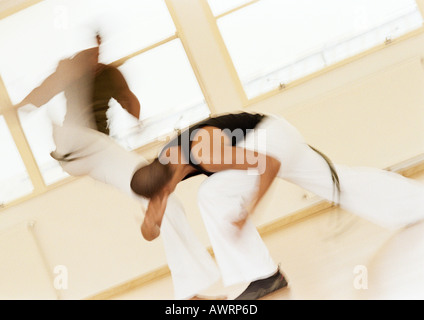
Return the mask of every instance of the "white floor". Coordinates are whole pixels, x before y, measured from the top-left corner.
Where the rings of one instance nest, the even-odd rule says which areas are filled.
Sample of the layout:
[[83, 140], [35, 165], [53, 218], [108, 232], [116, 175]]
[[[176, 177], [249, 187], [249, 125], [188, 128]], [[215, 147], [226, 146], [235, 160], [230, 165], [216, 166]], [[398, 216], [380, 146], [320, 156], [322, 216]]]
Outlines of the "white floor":
[[[314, 299], [424, 299], [424, 222], [397, 232], [389, 231], [337, 209], [321, 213], [268, 235], [262, 237], [276, 262], [281, 263], [281, 268], [290, 282], [288, 287], [264, 298], [266, 299], [280, 300], [293, 299], [301, 300]], [[171, 278], [165, 277], [156, 281], [151, 282], [144, 286], [115, 297], [116, 300], [125, 299], [158, 300], [173, 299], [173, 292]], [[218, 282], [215, 286], [203, 294], [210, 295], [225, 295], [231, 300], [243, 290], [246, 284], [225, 288]], [[424, 181], [424, 172], [414, 179]]]

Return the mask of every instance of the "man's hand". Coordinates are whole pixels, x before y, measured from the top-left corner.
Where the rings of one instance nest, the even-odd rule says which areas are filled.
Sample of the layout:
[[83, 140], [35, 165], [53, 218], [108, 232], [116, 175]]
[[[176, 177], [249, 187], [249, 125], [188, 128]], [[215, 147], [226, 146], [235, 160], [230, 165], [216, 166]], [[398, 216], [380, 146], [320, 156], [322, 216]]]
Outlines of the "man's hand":
[[169, 194], [162, 194], [158, 196], [151, 199], [146, 213], [146, 216], [150, 216], [156, 224], [160, 227], [162, 222], [162, 221], [165, 211]]
[[151, 241], [157, 238], [160, 234], [160, 229], [167, 204], [168, 196], [169, 198], [169, 193], [163, 192], [162, 194], [151, 199], [149, 203], [143, 223], [141, 227], [141, 232], [143, 236], [147, 241]]
[[244, 226], [247, 220], [251, 214], [253, 214], [257, 206], [258, 202], [256, 199], [252, 201], [247, 205], [245, 206], [240, 215], [238, 220], [234, 221], [232, 224], [241, 230]]

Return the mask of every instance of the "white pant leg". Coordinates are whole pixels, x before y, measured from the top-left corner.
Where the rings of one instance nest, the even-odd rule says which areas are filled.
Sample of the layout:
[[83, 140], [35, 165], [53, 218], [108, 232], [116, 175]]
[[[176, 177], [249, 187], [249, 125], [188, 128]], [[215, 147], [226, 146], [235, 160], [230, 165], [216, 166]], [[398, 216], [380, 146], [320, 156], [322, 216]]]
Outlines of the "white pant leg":
[[63, 156], [70, 154], [69, 159], [75, 159], [71, 161], [58, 161], [65, 172], [72, 176], [88, 176], [95, 180], [111, 186], [129, 196], [140, 203], [141, 207], [139, 211], [135, 213], [134, 218], [137, 224], [140, 225], [144, 218], [144, 213], [148, 203], [146, 199], [134, 193], [130, 186], [131, 179], [135, 171], [139, 168], [148, 163], [146, 159], [137, 153], [126, 150], [110, 137], [93, 129], [79, 126], [61, 126], [53, 125], [53, 137], [56, 145], [55, 156]]
[[375, 168], [363, 167], [351, 167], [336, 165], [335, 166], [341, 181], [341, 189], [340, 206], [353, 213], [378, 225], [391, 229], [398, 229], [412, 224], [424, 219], [424, 184], [395, 173]]
[[131, 190], [130, 185], [131, 180], [134, 173], [137, 169], [148, 163], [146, 159], [137, 153], [126, 150], [110, 137], [95, 130], [82, 127], [59, 127], [55, 126], [53, 133], [56, 149], [55, 154], [60, 155], [72, 154], [68, 158], [76, 160], [70, 161], [61, 161], [60, 163], [65, 172], [73, 176], [82, 176], [86, 175], [96, 180], [112, 186], [136, 199], [140, 198]]
[[175, 299], [186, 299], [200, 293], [208, 288], [216, 282], [221, 277], [215, 262], [209, 253], [196, 236], [190, 226], [185, 214], [183, 206], [175, 195], [171, 195], [168, 200], [167, 207], [161, 229], [161, 236], [163, 243], [174, 286]]
[[340, 180], [341, 191], [339, 200], [335, 195], [335, 191], [329, 167], [326, 161], [308, 146], [296, 129], [284, 119], [271, 117], [261, 122], [257, 128], [265, 130], [266, 141], [259, 142], [259, 146], [253, 134], [247, 137], [245, 147], [268, 153], [281, 161], [281, 169], [278, 176], [320, 196], [326, 200], [339, 202], [341, 208], [379, 225], [388, 228], [401, 228], [424, 218], [424, 184], [404, 177], [398, 174], [375, 168], [351, 167], [334, 164]]
[[247, 171], [237, 170], [227, 170], [216, 173], [204, 181], [200, 187], [198, 197], [199, 206], [213, 249], [219, 267], [223, 278], [223, 283], [228, 286], [238, 283], [249, 282], [272, 275], [277, 270], [277, 266], [272, 259], [254, 224], [249, 219], [241, 231], [231, 223], [239, 219], [245, 205], [249, 203], [258, 186], [258, 175], [249, 175]]

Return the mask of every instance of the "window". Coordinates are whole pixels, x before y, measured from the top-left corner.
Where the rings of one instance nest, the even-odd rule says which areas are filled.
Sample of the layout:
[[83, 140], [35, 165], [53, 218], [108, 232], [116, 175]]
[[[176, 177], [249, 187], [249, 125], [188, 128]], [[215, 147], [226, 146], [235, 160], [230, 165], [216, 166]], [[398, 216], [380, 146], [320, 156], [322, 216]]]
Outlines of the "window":
[[290, 0], [228, 1], [231, 11], [221, 12], [226, 8], [221, 0], [208, 0], [210, 6], [217, 19], [219, 29], [248, 98], [254, 97], [305, 76], [330, 65], [397, 37], [422, 26], [423, 20], [415, 1], [409, 0]]
[[[109, 111], [111, 135], [119, 143], [131, 151], [164, 135], [168, 134], [208, 117], [210, 112], [181, 42], [177, 36], [175, 25], [164, 0], [45, 0], [1, 20], [0, 21], [0, 76], [5, 88], [6, 93], [12, 104], [18, 103], [56, 69], [59, 61], [96, 45], [94, 34], [98, 31], [102, 37], [102, 44], [100, 48], [100, 62], [117, 65], [126, 78], [130, 88], [140, 100], [142, 126], [113, 100]], [[19, 120], [35, 160], [46, 186], [50, 186], [68, 176], [50, 156], [55, 147], [52, 135], [52, 122], [61, 122], [66, 112], [66, 97], [61, 93], [39, 108], [23, 107], [18, 112]], [[25, 168], [20, 165], [18, 161], [10, 160], [24, 177]], [[4, 175], [4, 179], [17, 179], [18, 173], [12, 176]], [[4, 173], [0, 171], [0, 177], [2, 181]]]
[[111, 108], [112, 119], [111, 128], [111, 135], [129, 149], [134, 149], [172, 131], [184, 128], [207, 117], [210, 113], [200, 88], [195, 77], [180, 40], [176, 39], [131, 59], [120, 67], [134, 93], [139, 97], [142, 108], [141, 117], [143, 124], [140, 128], [134, 126], [133, 119], [120, 107]]
[[64, 94], [60, 94], [49, 102], [47, 106], [40, 108], [35, 108], [29, 112], [24, 109], [32, 109], [29, 107], [23, 107], [18, 111], [19, 119], [32, 152], [46, 185], [50, 185], [69, 176], [62, 169], [60, 165], [50, 156], [51, 151], [55, 150], [55, 146], [52, 134], [52, 119], [58, 122], [64, 117], [66, 110]]
[[0, 148], [1, 152], [0, 161], [0, 207], [20, 197], [30, 194], [33, 190], [33, 188], [27, 172], [11, 135], [8, 129], [7, 125], [3, 116], [0, 116]]
[[104, 42], [101, 48], [101, 62], [110, 63], [162, 40], [175, 34], [175, 27], [164, 2], [155, 0], [123, 0], [119, 1], [111, 0], [45, 0], [37, 4], [0, 21], [0, 41], [2, 49], [0, 53], [0, 65], [1, 75], [13, 103], [19, 102], [24, 97], [55, 69], [59, 60], [69, 57], [80, 51], [96, 45], [94, 35], [98, 31], [102, 34]]
[[209, 0], [209, 4], [214, 15], [218, 16], [227, 12], [231, 10], [233, 10], [244, 5], [258, 1], [258, 0], [253, 1], [251, 0]]

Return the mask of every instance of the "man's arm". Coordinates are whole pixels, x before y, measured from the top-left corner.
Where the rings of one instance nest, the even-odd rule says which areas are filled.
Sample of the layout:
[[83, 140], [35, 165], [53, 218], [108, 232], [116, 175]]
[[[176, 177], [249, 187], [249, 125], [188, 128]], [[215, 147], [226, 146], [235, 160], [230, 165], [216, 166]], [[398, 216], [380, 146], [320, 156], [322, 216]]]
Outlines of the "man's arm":
[[151, 241], [157, 238], [160, 234], [160, 229], [166, 208], [168, 198], [168, 194], [162, 194], [162, 195], [154, 197], [149, 201], [149, 203], [142, 226], [141, 227], [141, 232], [143, 236], [147, 241]]
[[61, 64], [66, 62], [61, 62], [58, 67], [56, 71], [45, 79], [39, 86], [31, 91], [19, 104], [14, 107], [18, 108], [30, 104], [39, 107], [45, 104], [55, 96], [59, 93], [64, 90], [65, 86], [63, 79]]
[[[202, 168], [210, 172], [216, 172], [226, 170], [249, 170], [253, 169], [257, 171], [260, 177], [259, 186], [258, 190], [248, 209], [249, 213], [253, 212], [256, 207], [268, 190], [278, 173], [281, 166], [280, 161], [270, 156], [253, 151], [238, 147], [226, 146], [222, 146], [221, 152], [221, 156], [218, 160], [216, 156], [212, 155], [208, 161], [208, 163], [201, 163]], [[252, 163], [247, 159], [255, 159]]]
[[129, 89], [120, 93], [116, 98], [116, 99], [121, 106], [129, 113], [137, 119], [139, 119], [140, 115], [140, 103], [137, 97]]
[[135, 95], [130, 89], [123, 75], [117, 68], [113, 67], [112, 72], [113, 81], [115, 88], [113, 96], [122, 107], [129, 113], [136, 118], [139, 119], [140, 115], [140, 103], [138, 99]]
[[18, 108], [30, 104], [39, 107], [45, 104], [62, 91], [73, 82], [76, 81], [85, 74], [94, 72], [97, 63], [98, 51], [100, 49], [96, 48], [91, 48], [78, 53], [76, 56], [70, 59], [65, 59], [60, 61], [54, 73], [53, 73], [42, 82], [41, 85], [36, 88], [31, 92], [16, 106]]
[[281, 165], [280, 161], [268, 155], [261, 153], [238, 147], [233, 147], [225, 135], [221, 132], [221, 137], [217, 133], [216, 128], [210, 127], [204, 127], [204, 134], [198, 135], [202, 137], [201, 141], [194, 141], [192, 145], [192, 155], [198, 162], [202, 168], [210, 172], [215, 172], [232, 169], [235, 170], [256, 170], [260, 177], [259, 187], [256, 195], [247, 209], [248, 213], [253, 212], [256, 207], [268, 190], [280, 170]]

